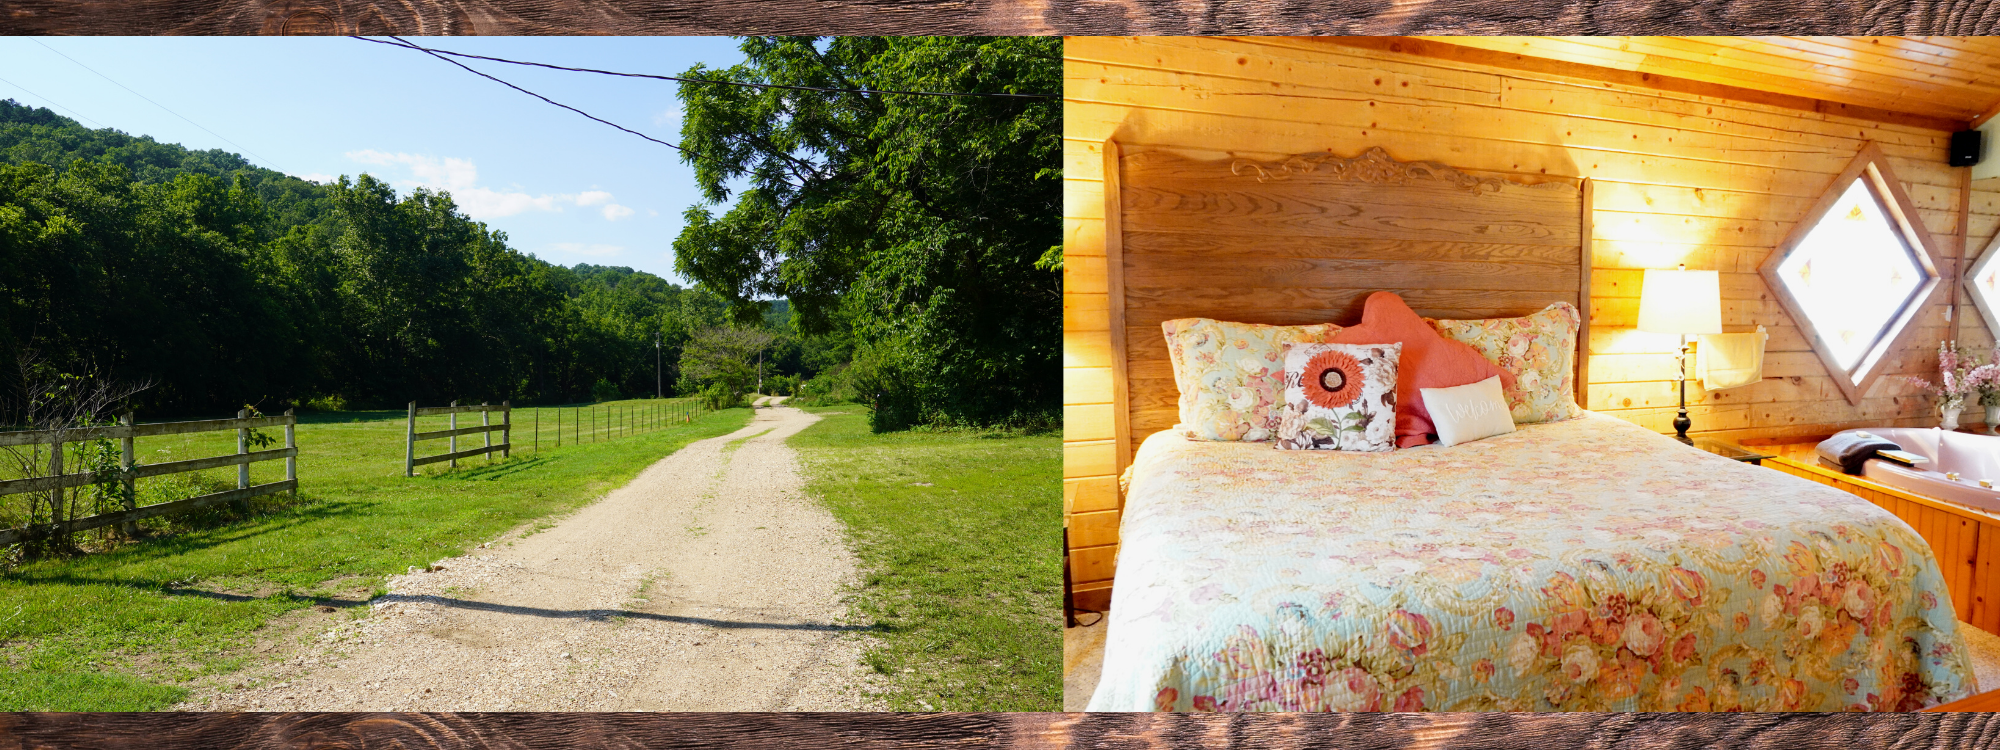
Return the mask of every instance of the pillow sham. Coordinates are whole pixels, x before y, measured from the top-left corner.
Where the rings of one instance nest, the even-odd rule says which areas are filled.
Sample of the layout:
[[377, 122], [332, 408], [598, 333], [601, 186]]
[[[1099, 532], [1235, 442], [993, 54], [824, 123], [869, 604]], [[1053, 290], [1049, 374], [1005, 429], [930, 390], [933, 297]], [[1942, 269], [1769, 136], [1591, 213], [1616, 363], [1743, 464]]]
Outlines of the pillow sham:
[[1404, 346], [1398, 343], [1366, 345], [1298, 344], [1287, 349], [1284, 370], [1285, 395], [1275, 447], [1281, 450], [1336, 450], [1382, 452], [1396, 449], [1398, 361]]
[[1202, 318], [1167, 320], [1162, 325], [1179, 394], [1180, 425], [1184, 435], [1193, 439], [1221, 441], [1266, 441], [1276, 429], [1283, 402], [1283, 375], [1285, 348], [1294, 344], [1328, 342], [1342, 327], [1332, 324], [1285, 326], [1238, 323]]
[[1438, 389], [1425, 388], [1421, 390], [1434, 422], [1440, 445], [1446, 447], [1515, 431], [1515, 427], [1498, 375], [1472, 384]]
[[1575, 369], [1576, 345], [1582, 318], [1574, 306], [1560, 301], [1536, 313], [1523, 317], [1473, 320], [1430, 320], [1431, 325], [1444, 337], [1467, 344], [1512, 376], [1513, 382], [1504, 389], [1512, 419], [1519, 425], [1570, 419], [1581, 415], [1583, 410], [1575, 401]]
[[1456, 386], [1476, 382], [1498, 374], [1506, 385], [1512, 378], [1470, 346], [1444, 337], [1409, 308], [1398, 295], [1390, 292], [1374, 292], [1364, 302], [1363, 323], [1345, 328], [1334, 335], [1333, 342], [1345, 344], [1399, 343], [1403, 345], [1398, 366], [1396, 433], [1399, 448], [1427, 444], [1434, 430], [1431, 418], [1421, 396], [1420, 389]]

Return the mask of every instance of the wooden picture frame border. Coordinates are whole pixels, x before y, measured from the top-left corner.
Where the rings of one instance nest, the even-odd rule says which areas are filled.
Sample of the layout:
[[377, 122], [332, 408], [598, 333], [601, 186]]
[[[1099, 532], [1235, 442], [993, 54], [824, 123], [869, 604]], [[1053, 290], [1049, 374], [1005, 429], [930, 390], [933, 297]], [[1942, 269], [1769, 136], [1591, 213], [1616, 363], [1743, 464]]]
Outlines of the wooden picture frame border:
[[528, 748], [787, 748], [835, 745], [856, 750], [899, 750], [915, 747], [988, 747], [1024, 749], [1257, 747], [1275, 750], [1349, 748], [1360, 750], [1540, 750], [1551, 747], [1658, 748], [1702, 747], [1737, 750], [1991, 747], [2000, 730], [2000, 714], [1936, 712], [1911, 713], [1663, 714], [1573, 713], [1334, 713], [1330, 714], [1016, 713], [550, 713], [25, 713], [0, 716], [0, 734], [24, 747], [116, 750], [166, 747], [221, 750], [392, 747], [449, 750], [524, 750]]

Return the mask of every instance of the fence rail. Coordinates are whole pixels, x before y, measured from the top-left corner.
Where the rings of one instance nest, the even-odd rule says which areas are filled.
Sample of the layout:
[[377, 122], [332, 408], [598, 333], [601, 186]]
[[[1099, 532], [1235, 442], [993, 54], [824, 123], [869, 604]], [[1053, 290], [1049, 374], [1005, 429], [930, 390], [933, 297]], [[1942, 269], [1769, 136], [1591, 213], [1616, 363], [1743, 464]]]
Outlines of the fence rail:
[[[450, 406], [419, 408], [414, 401], [409, 403], [406, 433], [405, 477], [414, 477], [416, 466], [449, 461], [455, 469], [458, 459], [490, 454], [498, 450], [504, 459], [511, 455], [511, 402], [505, 401], [498, 405], [485, 404], [461, 406], [454, 400]], [[449, 415], [451, 420], [449, 429], [419, 433], [416, 429], [416, 419], [421, 416], [432, 416]], [[446, 438], [450, 441], [447, 453], [420, 458], [416, 456], [416, 444], [421, 441]], [[457, 437], [472, 434], [481, 434], [485, 442], [485, 446], [463, 450], [457, 449]], [[481, 425], [462, 428], [457, 426], [458, 415], [465, 413], [480, 413]], [[501, 413], [501, 423], [497, 425], [489, 423], [493, 412]], [[492, 442], [492, 432], [501, 432], [501, 442], [497, 445]]]
[[[0, 530], [0, 545], [136, 521], [286, 491], [296, 492], [296, 417], [290, 409], [279, 417], [249, 417], [246, 409], [232, 419], [136, 424], [131, 413], [122, 416], [120, 425], [79, 429], [0, 432], [0, 447], [49, 444], [58, 472], [62, 471], [62, 444], [114, 439], [122, 442], [121, 466], [110, 472], [78, 472], [0, 481], [0, 496], [42, 492], [51, 492], [51, 507], [64, 507], [59, 494], [65, 489], [118, 480], [125, 509], [86, 517]], [[236, 430], [237, 454], [144, 465], [135, 464], [134, 440], [139, 437]], [[136, 507], [135, 480], [143, 478], [232, 466], [238, 466], [238, 488], [165, 503]], [[285, 428], [285, 448], [252, 452], [248, 449], [250, 429], [274, 426]], [[249, 484], [249, 464], [281, 459], [286, 462], [285, 480], [253, 486]]]

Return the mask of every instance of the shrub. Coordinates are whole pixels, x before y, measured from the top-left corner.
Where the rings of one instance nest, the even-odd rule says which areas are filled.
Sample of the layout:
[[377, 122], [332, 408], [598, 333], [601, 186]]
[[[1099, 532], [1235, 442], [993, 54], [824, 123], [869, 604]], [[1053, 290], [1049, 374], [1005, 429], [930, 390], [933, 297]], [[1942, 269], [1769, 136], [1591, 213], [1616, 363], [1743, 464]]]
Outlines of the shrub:
[[712, 410], [717, 410], [741, 406], [745, 404], [744, 394], [737, 392], [724, 383], [714, 383], [701, 390], [699, 395], [705, 408]]
[[801, 380], [795, 375], [777, 375], [765, 379], [764, 394], [777, 396], [797, 396]]
[[793, 402], [798, 405], [809, 406], [825, 406], [856, 401], [855, 394], [848, 367], [842, 366], [824, 371], [812, 378], [796, 386]]
[[594, 400], [600, 402], [617, 400], [620, 395], [619, 389], [606, 379], [600, 378], [592, 388], [592, 395]]

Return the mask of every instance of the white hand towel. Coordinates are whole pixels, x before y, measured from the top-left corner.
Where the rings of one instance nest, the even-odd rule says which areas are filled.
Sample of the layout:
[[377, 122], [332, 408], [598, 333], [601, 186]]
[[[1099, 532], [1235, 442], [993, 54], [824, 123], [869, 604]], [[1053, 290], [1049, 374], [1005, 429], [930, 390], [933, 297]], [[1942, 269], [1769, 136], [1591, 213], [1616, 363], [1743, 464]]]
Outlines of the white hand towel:
[[1745, 386], [1762, 380], [1762, 361], [1768, 334], [1760, 324], [1755, 332], [1712, 334], [1700, 334], [1700, 344], [1696, 359], [1697, 376], [1706, 390], [1712, 391]]

